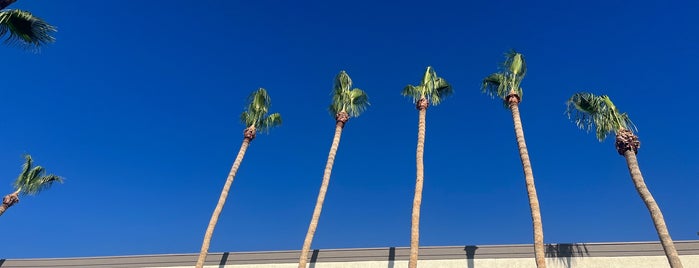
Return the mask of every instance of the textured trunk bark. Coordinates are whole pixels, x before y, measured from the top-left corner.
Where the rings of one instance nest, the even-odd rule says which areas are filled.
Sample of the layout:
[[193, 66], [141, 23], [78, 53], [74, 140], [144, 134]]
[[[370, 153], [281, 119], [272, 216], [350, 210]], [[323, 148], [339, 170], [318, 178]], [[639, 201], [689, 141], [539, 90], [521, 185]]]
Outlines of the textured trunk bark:
[[0, 0], [0, 10], [7, 8], [8, 6], [17, 1], [18, 0]]
[[635, 153], [631, 150], [626, 150], [624, 154], [631, 177], [635, 187], [638, 193], [648, 209], [669, 263], [672, 268], [679, 268], [683, 267], [678, 254], [666, 225], [661, 211], [645, 183], [639, 167]]
[[408, 268], [416, 268], [418, 263], [419, 243], [419, 232], [420, 210], [422, 195], [424, 176], [424, 166], [423, 162], [426, 125], [426, 106], [425, 109], [420, 109], [419, 112], [418, 137], [416, 153], [416, 182], [414, 198], [412, 211], [411, 226], [410, 254]]
[[299, 260], [298, 268], [306, 268], [308, 260], [308, 254], [310, 250], [312, 242], [318, 223], [325, 197], [328, 187], [335, 158], [340, 141], [344, 123], [339, 121], [336, 125], [335, 133], [327, 160], [323, 176], [322, 182], [317, 199], [317, 200], [304, 242]]
[[206, 231], [199, 256], [196, 264], [196, 268], [202, 268], [204, 265], [210, 244], [213, 232], [225, 203], [231, 186], [233, 182], [238, 169], [242, 161], [251, 140], [248, 138], [244, 138], [238, 154], [233, 164], [223, 188], [218, 202], [213, 213]]
[[533, 225], [534, 239], [535, 257], [536, 263], [538, 268], [546, 268], [544, 240], [543, 237], [543, 228], [540, 208], [535, 186], [533, 172], [529, 157], [524, 135], [517, 101], [509, 105], [511, 110], [514, 123], [514, 127], [517, 143], [525, 177], [525, 180]]
[[0, 216], [10, 207], [14, 205], [19, 202], [19, 200], [18, 195], [20, 191], [18, 190], [15, 192], [7, 195], [3, 198], [1, 203], [0, 204]]

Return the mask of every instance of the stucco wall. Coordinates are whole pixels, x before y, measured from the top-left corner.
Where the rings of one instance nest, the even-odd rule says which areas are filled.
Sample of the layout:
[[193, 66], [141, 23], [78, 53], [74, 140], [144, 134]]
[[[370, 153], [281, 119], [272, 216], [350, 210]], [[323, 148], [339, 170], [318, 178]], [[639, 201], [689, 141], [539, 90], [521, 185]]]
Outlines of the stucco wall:
[[[658, 242], [635, 242], [631, 243], [598, 243], [548, 244], [546, 250], [548, 267], [553, 268], [662, 268], [669, 267], [662, 248]], [[532, 245], [487, 245], [475, 246], [420, 247], [420, 268], [535, 268]], [[16, 259], [0, 259], [0, 268], [82, 267], [101, 268], [149, 267], [154, 268], [176, 268], [193, 267], [198, 254], [163, 254], [155, 255], [72, 258]], [[309, 268], [406, 268], [410, 249], [404, 247], [398, 248], [346, 249], [315, 250], [311, 253]], [[271, 251], [269, 252], [240, 252], [210, 253], [207, 258], [206, 268], [295, 268], [300, 251]], [[685, 268], [699, 268], [699, 241], [674, 241]]]

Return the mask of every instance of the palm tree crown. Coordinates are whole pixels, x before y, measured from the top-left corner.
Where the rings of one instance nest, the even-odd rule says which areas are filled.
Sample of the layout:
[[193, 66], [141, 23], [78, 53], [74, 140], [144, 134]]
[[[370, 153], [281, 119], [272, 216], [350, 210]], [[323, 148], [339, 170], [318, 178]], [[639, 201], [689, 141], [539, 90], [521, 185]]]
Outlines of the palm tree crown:
[[419, 103], [422, 99], [426, 100], [433, 105], [439, 105], [443, 99], [454, 93], [450, 84], [444, 79], [438, 76], [432, 67], [428, 66], [421, 82], [419, 85], [407, 85], [403, 90], [401, 94], [412, 98], [414, 103]]
[[27, 49], [37, 49], [42, 46], [55, 41], [55, 39], [52, 35], [56, 30], [56, 28], [40, 18], [33, 15], [29, 12], [21, 10], [6, 10], [0, 10], [0, 37], [6, 36], [5, 44], [15, 45]]
[[508, 102], [508, 96], [515, 95], [518, 99], [518, 103], [521, 99], [523, 91], [521, 87], [521, 83], [527, 71], [526, 64], [524, 57], [521, 53], [512, 50], [505, 54], [505, 60], [502, 64], [500, 72], [491, 74], [482, 81], [482, 91], [492, 97], [498, 97], [504, 100], [507, 107], [509, 107]]
[[363, 90], [356, 88], [352, 88], [352, 81], [348, 74], [343, 69], [336, 77], [334, 83], [332, 95], [332, 102], [329, 108], [329, 110], [332, 116], [336, 117], [343, 112], [347, 113], [348, 117], [357, 117], [368, 108], [370, 104], [368, 100], [368, 95]]
[[264, 88], [259, 88], [259, 89], [250, 94], [248, 98], [249, 103], [246, 110], [241, 115], [241, 122], [246, 125], [246, 129], [250, 129], [262, 132], [267, 132], [272, 128], [281, 125], [282, 121], [281, 115], [278, 113], [268, 114], [271, 103], [271, 99]]
[[620, 113], [609, 97], [605, 95], [598, 96], [587, 92], [575, 93], [566, 103], [567, 107], [566, 112], [569, 118], [573, 120], [579, 128], [590, 131], [594, 125], [596, 129], [596, 135], [599, 141], [603, 141], [610, 133], [616, 133], [621, 130], [635, 130], [636, 128], [626, 113]]
[[50, 187], [55, 182], [63, 183], [63, 179], [56, 175], [51, 174], [47, 175], [45, 169], [41, 166], [33, 166], [33, 161], [30, 155], [25, 155], [25, 162], [22, 167], [22, 171], [14, 183], [15, 191], [23, 195], [34, 195]]

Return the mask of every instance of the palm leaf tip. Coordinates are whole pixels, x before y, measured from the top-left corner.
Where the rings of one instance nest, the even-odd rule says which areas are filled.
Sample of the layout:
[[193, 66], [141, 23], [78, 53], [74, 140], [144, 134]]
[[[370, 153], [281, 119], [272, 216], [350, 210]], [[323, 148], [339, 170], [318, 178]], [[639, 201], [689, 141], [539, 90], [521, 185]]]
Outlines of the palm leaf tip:
[[16, 45], [28, 49], [37, 49], [42, 46], [55, 41], [53, 35], [57, 30], [56, 28], [40, 18], [33, 15], [29, 12], [20, 10], [2, 10], [0, 13], [0, 36], [6, 36], [5, 44]]

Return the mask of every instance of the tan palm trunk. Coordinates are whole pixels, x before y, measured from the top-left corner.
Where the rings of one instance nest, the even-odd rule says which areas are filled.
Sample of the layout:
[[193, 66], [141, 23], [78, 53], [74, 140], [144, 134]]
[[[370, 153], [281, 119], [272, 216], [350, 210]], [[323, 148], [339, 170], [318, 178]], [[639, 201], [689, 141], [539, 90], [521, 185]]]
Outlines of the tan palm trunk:
[[420, 210], [422, 195], [424, 176], [424, 166], [423, 161], [426, 124], [426, 107], [419, 110], [418, 139], [416, 153], [416, 180], [415, 193], [413, 203], [411, 222], [411, 229], [410, 252], [408, 268], [417, 268], [419, 245], [419, 232]]
[[223, 188], [218, 202], [214, 210], [205, 234], [200, 253], [196, 264], [196, 268], [202, 268], [204, 265], [210, 244], [213, 232], [225, 203], [231, 186], [233, 182], [238, 169], [242, 161], [251, 140], [248, 138], [244, 138], [238, 154], [233, 164]]
[[624, 155], [632, 180], [638, 193], [648, 209], [669, 263], [672, 268], [682, 268], [683, 266], [666, 225], [661, 210], [648, 189], [645, 183], [639, 167], [635, 152], [632, 150], [625, 150]]
[[327, 160], [321, 185], [312, 217], [304, 242], [299, 260], [298, 268], [306, 268], [308, 260], [308, 254], [311, 248], [312, 241], [316, 230], [327, 190], [337, 150], [339, 145], [344, 124], [343, 122], [338, 122], [336, 125], [335, 133]]
[[19, 195], [20, 190], [17, 190], [17, 191], [11, 194], [6, 195], [2, 200], [0, 204], [0, 216], [3, 215], [6, 210], [10, 207], [14, 205], [19, 202], [18, 193]]
[[531, 214], [533, 223], [535, 258], [536, 262], [538, 268], [544, 268], [546, 267], [542, 220], [541, 215], [540, 208], [535, 186], [533, 172], [529, 157], [518, 107], [518, 101], [514, 102], [511, 102], [509, 106], [511, 110], [514, 123], [514, 128], [524, 173]]

